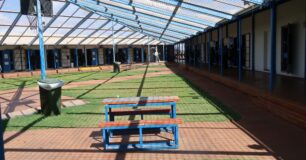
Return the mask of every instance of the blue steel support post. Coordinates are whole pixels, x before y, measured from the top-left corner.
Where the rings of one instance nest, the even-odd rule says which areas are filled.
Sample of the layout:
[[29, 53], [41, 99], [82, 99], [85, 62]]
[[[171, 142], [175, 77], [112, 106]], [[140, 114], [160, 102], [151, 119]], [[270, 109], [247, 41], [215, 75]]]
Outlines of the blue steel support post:
[[210, 46], [211, 38], [211, 32], [208, 32], [207, 34], [208, 38], [207, 49], [208, 65], [208, 71], [211, 72], [211, 52], [210, 54], [211, 50]]
[[237, 24], [237, 33], [238, 49], [238, 80], [241, 81], [242, 81], [242, 42], [241, 27], [241, 19], [238, 19]]
[[131, 62], [130, 52], [130, 48], [127, 48], [126, 50], [128, 58], [128, 64], [132, 63]]
[[140, 147], [143, 148], [143, 131], [142, 127], [139, 127], [139, 137]]
[[94, 49], [96, 54], [95, 53], [96, 61], [96, 66], [99, 66], [99, 50], [100, 49], [96, 48]]
[[179, 145], [179, 134], [178, 125], [176, 125], [175, 130], [175, 134], [174, 132], [175, 136], [174, 134], [175, 142], [176, 147], [180, 146]]
[[306, 29], [303, 30], [305, 30], [304, 41], [305, 45], [304, 43], [304, 47], [305, 51], [304, 49], [305, 55], [304, 60], [305, 58], [304, 63], [305, 67], [304, 65], [305, 69], [304, 70], [305, 74], [304, 72], [304, 78], [306, 81]]
[[221, 26], [218, 31], [219, 31], [219, 48], [220, 62], [220, 73], [222, 77], [224, 74], [223, 58], [223, 29]]
[[78, 67], [79, 66], [78, 61], [78, 49], [76, 47], [75, 50], [74, 55], [75, 53], [74, 59], [75, 57], [74, 64], [75, 62], [74, 67]]
[[30, 58], [31, 54], [31, 50], [29, 49], [27, 49], [27, 54], [28, 66], [28, 70], [31, 71], [31, 62]]
[[36, 4], [37, 14], [37, 22], [39, 38], [40, 57], [41, 69], [41, 76], [42, 80], [45, 80], [46, 79], [45, 62], [45, 53], [44, 46], [43, 33], [42, 18], [41, 11], [41, 7], [40, 0], [37, 0], [37, 6]]
[[174, 101], [171, 105], [171, 118], [176, 118], [176, 104]]
[[143, 64], [145, 60], [144, 59], [144, 48], [142, 46], [141, 51], [141, 61]]
[[[1, 160], [5, 160], [4, 145], [3, 130], [2, 116], [1, 115], [3, 114], [0, 114], [0, 158]], [[1, 113], [1, 109], [0, 107], [0, 111]]]
[[252, 40], [251, 38], [252, 44], [252, 59], [251, 57], [252, 61], [252, 72], [255, 72], [255, 16], [253, 12], [252, 19], [252, 38], [251, 36]]
[[165, 61], [165, 44], [163, 44], [163, 61]]
[[108, 122], [108, 120], [109, 122], [108, 115], [109, 108], [107, 104], [105, 107], [105, 122]]
[[270, 30], [271, 34], [270, 38], [271, 50], [270, 49], [271, 59], [270, 71], [269, 80], [269, 89], [271, 92], [274, 88], [275, 79], [276, 69], [276, 28], [276, 21], [277, 15], [276, 6], [272, 1], [271, 8], [271, 19]]
[[149, 37], [148, 38], [148, 56], [147, 54], [148, 65], [150, 62], [150, 57], [151, 55], [150, 50]]
[[54, 63], [53, 61], [54, 69], [58, 68], [57, 67], [56, 57], [57, 55], [57, 49], [53, 49], [53, 55]]

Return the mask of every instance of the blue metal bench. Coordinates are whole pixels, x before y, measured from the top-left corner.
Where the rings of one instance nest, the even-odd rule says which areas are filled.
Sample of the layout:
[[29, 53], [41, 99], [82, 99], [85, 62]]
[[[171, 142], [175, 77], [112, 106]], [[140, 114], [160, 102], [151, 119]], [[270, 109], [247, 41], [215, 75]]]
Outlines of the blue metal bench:
[[[99, 127], [103, 128], [101, 130], [105, 149], [124, 149], [122, 150], [129, 149], [150, 149], [148, 150], [160, 149], [179, 148], [178, 135], [178, 124], [182, 124], [183, 123], [182, 119], [178, 118], [167, 118], [169, 119], [149, 120], [141, 120], [125, 121], [121, 121], [101, 122], [99, 126]], [[122, 143], [116, 144], [110, 143], [110, 136], [112, 131], [117, 130], [129, 130], [131, 129], [138, 129], [139, 131], [139, 143], [133, 144], [126, 142], [128, 143]], [[171, 128], [171, 132], [169, 133], [173, 134], [173, 138], [174, 137], [172, 141], [154, 142], [144, 142], [143, 139], [143, 131], [147, 129], [154, 129], [156, 128], [160, 129], [167, 128]]]

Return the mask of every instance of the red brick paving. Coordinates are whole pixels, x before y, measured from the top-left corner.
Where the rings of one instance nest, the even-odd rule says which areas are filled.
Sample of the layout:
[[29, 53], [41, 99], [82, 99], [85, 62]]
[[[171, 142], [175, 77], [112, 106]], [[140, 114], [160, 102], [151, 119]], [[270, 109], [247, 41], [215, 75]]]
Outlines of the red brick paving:
[[185, 70], [181, 68], [177, 68], [171, 67], [174, 72], [182, 75], [198, 87], [204, 90], [221, 101], [235, 111], [241, 115], [241, 119], [235, 123], [243, 130], [263, 145], [268, 147], [275, 152], [277, 156], [281, 159], [296, 160], [306, 160], [306, 130], [298, 127], [293, 124], [278, 117], [266, 110], [264, 110], [262, 106], [274, 107], [277, 108], [277, 105], [269, 102], [243, 93], [238, 91], [233, 88], [229, 88], [222, 84], [206, 78], [202, 75], [196, 74], [190, 71]]
[[[238, 121], [236, 125], [230, 122], [204, 122], [186, 123], [180, 126], [180, 149], [176, 150], [172, 150], [135, 152], [106, 152], [102, 150], [101, 138], [98, 128], [60, 129], [35, 130], [27, 131], [6, 144], [5, 143], [7, 159], [60, 159], [64, 160], [75, 159], [171, 159], [257, 159], [276, 159], [271, 155], [275, 155], [279, 159], [283, 159], [304, 160], [306, 156], [305, 148], [306, 144], [306, 131], [282, 120], [261, 109], [258, 105], [265, 105], [263, 101], [258, 102], [258, 100], [254, 98], [200, 76], [187, 71], [177, 69], [176, 71], [183, 75], [201, 88], [213, 95], [233, 109], [241, 114], [242, 118]], [[13, 132], [5, 132], [5, 139], [17, 133]]]
[[[231, 122], [220, 122], [216, 123], [210, 122], [197, 122], [193, 123], [186, 123], [180, 126], [180, 148], [178, 149], [154, 151], [147, 151], [107, 152], [103, 150], [101, 136], [98, 128], [77, 128], [34, 130], [28, 131], [5, 144], [6, 152], [6, 159], [11, 160], [72, 160], [76, 159], [81, 160], [117, 160], [121, 159], [134, 160], [136, 159], [141, 160], [151, 159], [149, 160], [171, 159], [175, 160], [180, 159], [255, 159], [262, 160], [275, 159], [272, 154], [242, 131]], [[155, 140], [157, 136], [150, 135], [146, 135], [144, 140]], [[17, 133], [15, 132], [5, 132], [5, 139]], [[112, 142], [121, 141], [121, 138], [115, 138]], [[138, 137], [132, 136], [131, 140], [138, 140]], [[161, 137], [166, 136], [162, 133]]]

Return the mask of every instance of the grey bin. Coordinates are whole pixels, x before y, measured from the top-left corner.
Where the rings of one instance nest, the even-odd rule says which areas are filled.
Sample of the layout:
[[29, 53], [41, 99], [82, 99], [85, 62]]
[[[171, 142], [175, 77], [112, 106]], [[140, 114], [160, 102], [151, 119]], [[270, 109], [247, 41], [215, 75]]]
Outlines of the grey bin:
[[113, 72], [118, 73], [120, 72], [120, 66], [121, 62], [114, 62], [113, 65]]
[[61, 112], [61, 89], [64, 84], [65, 83], [61, 80], [55, 79], [47, 79], [43, 80], [38, 80], [39, 89], [41, 105], [41, 112], [46, 116], [55, 115], [59, 115]]

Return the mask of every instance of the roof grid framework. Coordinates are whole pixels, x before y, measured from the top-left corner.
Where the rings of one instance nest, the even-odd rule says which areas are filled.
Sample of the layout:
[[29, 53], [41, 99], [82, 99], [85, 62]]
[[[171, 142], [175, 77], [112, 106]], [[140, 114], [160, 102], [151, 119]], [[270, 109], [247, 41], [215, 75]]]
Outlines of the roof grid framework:
[[[115, 36], [114, 41], [118, 44], [125, 44], [129, 45], [138, 44], [145, 44], [147, 37], [154, 41], [150, 44], [169, 43], [174, 43], [195, 35], [199, 32], [204, 31], [209, 27], [213, 27], [222, 21], [231, 19], [241, 12], [254, 6], [262, 4], [264, 0], [168, 0], [52, 0], [54, 17], [43, 17], [44, 25], [44, 39], [47, 45], [64, 45], [68, 44], [97, 45], [103, 44], [112, 45], [111, 35], [112, 29], [110, 21], [118, 22], [114, 27]], [[38, 44], [37, 31], [31, 30], [26, 15], [20, 15], [20, 0], [7, 0], [2, 2], [0, 10], [0, 45], [34, 45]], [[175, 8], [177, 8], [176, 12], [174, 13]]]

